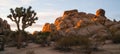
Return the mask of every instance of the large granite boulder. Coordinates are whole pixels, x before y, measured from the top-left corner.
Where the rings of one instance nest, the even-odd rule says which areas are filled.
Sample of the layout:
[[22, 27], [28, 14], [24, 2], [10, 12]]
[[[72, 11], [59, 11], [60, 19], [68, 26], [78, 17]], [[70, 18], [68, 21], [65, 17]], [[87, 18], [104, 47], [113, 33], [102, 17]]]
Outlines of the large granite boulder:
[[43, 27], [42, 32], [50, 32], [55, 33], [55, 36], [71, 36], [69, 35], [78, 36], [88, 36], [88, 35], [92, 37], [93, 35], [93, 37], [96, 36], [102, 36], [100, 37], [105, 36], [111, 36], [111, 32], [112, 30], [117, 33], [119, 33], [116, 31], [120, 31], [120, 24], [119, 22], [115, 22], [108, 19], [105, 15], [105, 10], [101, 9], [98, 9], [96, 12], [96, 14], [82, 12], [78, 12], [78, 10], [74, 9], [76, 10], [69, 10], [64, 12], [63, 16], [59, 17], [55, 20], [54, 24], [46, 23]]

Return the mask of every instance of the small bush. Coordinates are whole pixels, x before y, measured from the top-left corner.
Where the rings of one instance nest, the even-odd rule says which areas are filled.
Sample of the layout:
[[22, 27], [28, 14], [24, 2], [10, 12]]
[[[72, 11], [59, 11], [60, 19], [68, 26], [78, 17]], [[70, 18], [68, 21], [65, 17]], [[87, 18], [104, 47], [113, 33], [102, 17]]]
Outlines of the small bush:
[[25, 53], [27, 54], [34, 54], [36, 53], [32, 50], [30, 50]]
[[56, 41], [56, 48], [60, 50], [63, 50], [64, 51], [69, 49], [73, 46], [89, 46], [90, 45], [90, 41], [87, 37], [77, 36], [69, 36], [67, 37], [63, 37], [60, 39]]
[[36, 35], [35, 40], [35, 42], [39, 44], [44, 44], [42, 45], [46, 44], [47, 40], [48, 36], [49, 38], [50, 32], [40, 32], [40, 33]]
[[112, 36], [112, 39], [113, 43], [120, 43], [120, 34], [119, 34]]
[[39, 37], [41, 36], [37, 36], [35, 39], [37, 40], [34, 41], [38, 44], [41, 44], [43, 40]]

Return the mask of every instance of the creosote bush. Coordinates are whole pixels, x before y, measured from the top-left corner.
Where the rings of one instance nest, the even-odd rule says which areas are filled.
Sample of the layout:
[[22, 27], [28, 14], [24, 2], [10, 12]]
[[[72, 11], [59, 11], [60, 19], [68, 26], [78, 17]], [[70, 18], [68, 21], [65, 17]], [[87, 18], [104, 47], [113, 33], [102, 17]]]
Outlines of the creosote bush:
[[113, 43], [120, 43], [120, 34], [115, 34], [117, 35], [113, 35], [112, 38]]
[[[17, 43], [18, 31], [12, 31], [7, 34], [9, 36], [5, 36], [6, 45], [10, 47], [14, 47], [17, 46]], [[22, 31], [23, 37], [22, 38], [22, 42], [26, 42], [26, 43], [30, 40], [31, 36], [30, 33], [26, 32], [27, 31]]]
[[36, 43], [41, 44], [47, 41], [47, 37], [49, 36], [50, 32], [38, 32], [40, 33], [36, 34], [35, 41]]
[[64, 50], [68, 50], [73, 46], [84, 46], [82, 47], [87, 48], [91, 45], [91, 41], [87, 38], [89, 37], [81, 36], [67, 36], [63, 37], [56, 41], [56, 47], [55, 48], [59, 50], [66, 51]]

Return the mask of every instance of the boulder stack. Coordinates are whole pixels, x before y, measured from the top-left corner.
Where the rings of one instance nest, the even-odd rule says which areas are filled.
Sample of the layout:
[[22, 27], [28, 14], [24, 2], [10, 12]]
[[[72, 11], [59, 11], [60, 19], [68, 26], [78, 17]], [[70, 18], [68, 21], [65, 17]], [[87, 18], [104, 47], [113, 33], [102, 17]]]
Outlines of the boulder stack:
[[120, 30], [120, 22], [115, 22], [108, 19], [105, 15], [105, 10], [101, 9], [98, 9], [96, 12], [96, 14], [82, 12], [78, 12], [78, 10], [74, 9], [76, 10], [71, 10], [65, 11], [62, 17], [58, 17], [55, 21], [54, 24], [46, 23], [43, 27], [42, 32], [51, 32], [56, 34], [57, 32], [57, 36], [71, 36], [69, 35], [78, 36], [89, 36], [87, 35], [94, 36], [111, 36], [111, 31], [114, 30], [114, 32], [119, 32]]

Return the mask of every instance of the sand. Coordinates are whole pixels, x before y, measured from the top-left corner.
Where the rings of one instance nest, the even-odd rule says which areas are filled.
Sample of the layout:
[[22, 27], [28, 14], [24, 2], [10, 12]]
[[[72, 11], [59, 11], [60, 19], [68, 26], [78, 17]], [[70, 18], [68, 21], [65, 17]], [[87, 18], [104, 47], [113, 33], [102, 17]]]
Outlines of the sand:
[[71, 54], [67, 52], [66, 53], [57, 51], [58, 50], [53, 50], [53, 48], [49, 47], [41, 47], [39, 46], [41, 45], [37, 44], [30, 43], [26, 48], [16, 49], [16, 47], [9, 47], [5, 48], [5, 51], [0, 51], [0, 54], [27, 54], [29, 52], [34, 52], [34, 54]]
[[[80, 52], [76, 52], [75, 50], [74, 52], [60, 52], [61, 51], [53, 50], [53, 48], [52, 47], [40, 47], [40, 45], [39, 44], [33, 44], [33, 43], [31, 43], [26, 48], [16, 49], [16, 47], [7, 47], [7, 48], [5, 48], [5, 51], [0, 51], [0, 54], [31, 54], [29, 52], [34, 53], [34, 54], [81, 54]], [[108, 44], [103, 46], [103, 47], [101, 47], [102, 51], [96, 51], [96, 52], [92, 52], [92, 54], [120, 54], [120, 44]], [[83, 54], [83, 53], [82, 54]]]

